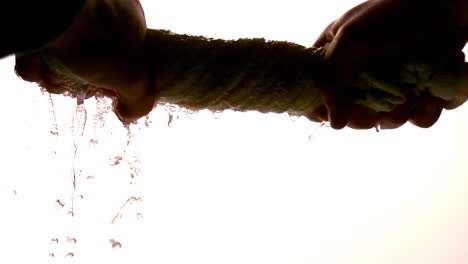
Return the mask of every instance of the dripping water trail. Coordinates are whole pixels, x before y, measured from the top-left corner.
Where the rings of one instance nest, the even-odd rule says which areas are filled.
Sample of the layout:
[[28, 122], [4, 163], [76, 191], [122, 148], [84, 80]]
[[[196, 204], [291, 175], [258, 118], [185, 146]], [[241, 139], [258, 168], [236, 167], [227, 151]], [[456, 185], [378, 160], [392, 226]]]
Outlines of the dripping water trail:
[[76, 104], [74, 109], [71, 127], [72, 135], [73, 156], [72, 157], [73, 160], [72, 165], [73, 166], [72, 171], [72, 194], [70, 214], [73, 217], [75, 214], [75, 201], [77, 186], [77, 180], [80, 175], [80, 169], [77, 160], [79, 156], [78, 150], [78, 146], [77, 142], [79, 142], [84, 133], [86, 125], [87, 119], [87, 112], [84, 106], [84, 93], [77, 93]]
[[52, 127], [50, 131], [51, 134], [57, 137], [58, 135], [58, 126], [57, 119], [55, 111], [55, 107], [51, 93], [48, 93], [48, 104], [49, 112], [51, 113], [52, 117]]

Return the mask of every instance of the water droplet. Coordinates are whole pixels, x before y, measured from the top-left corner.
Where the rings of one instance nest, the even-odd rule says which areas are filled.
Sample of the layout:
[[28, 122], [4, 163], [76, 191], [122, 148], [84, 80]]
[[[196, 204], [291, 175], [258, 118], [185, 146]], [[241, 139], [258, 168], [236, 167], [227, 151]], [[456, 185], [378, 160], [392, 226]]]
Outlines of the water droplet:
[[52, 238], [51, 241], [52, 244], [58, 244], [59, 243], [59, 239], [57, 238]]
[[67, 237], [67, 242], [71, 243], [72, 244], [76, 244], [77, 241], [76, 238], [72, 237]]
[[50, 253], [49, 256], [50, 258], [54, 258], [55, 256], [55, 254], [54, 253]]
[[313, 141], [317, 139], [321, 128], [326, 127], [330, 127], [326, 125], [328, 124], [327, 123], [323, 121], [319, 126], [317, 126], [309, 136], [308, 139], [309, 141]]
[[112, 108], [112, 104], [108, 98], [104, 96], [95, 96], [96, 102], [97, 112], [94, 116], [95, 124], [98, 128], [102, 128], [106, 125], [105, 124], [106, 115], [110, 112]]
[[190, 120], [194, 120], [198, 117], [199, 113], [199, 111], [192, 110], [190, 109], [186, 109], [186, 112], [185, 110], [186, 115]]
[[326, 127], [330, 128], [331, 127], [329, 123], [330, 122], [322, 121], [320, 125], [320, 127]]
[[167, 124], [169, 128], [173, 128], [174, 126], [175, 121], [179, 119], [179, 116], [177, 115], [169, 114], [169, 116]]
[[290, 119], [292, 122], [296, 122], [301, 116], [302, 115], [296, 114], [288, 113], [288, 115]]
[[55, 135], [53, 136], [58, 136], [58, 130], [57, 126], [53, 126], [51, 130], [50, 129], [50, 134]]
[[381, 128], [380, 124], [377, 124], [375, 127], [375, 129], [377, 133], [381, 131]]
[[137, 220], [142, 220], [143, 218], [143, 214], [141, 213], [137, 213], [137, 214], [136, 216]]
[[170, 105], [169, 107], [169, 111], [173, 113], [177, 112], [178, 108], [178, 107], [174, 105]]
[[111, 222], [111, 224], [115, 224], [123, 217], [124, 211], [126, 208], [126, 207], [138, 202], [138, 203], [143, 201], [142, 200], [140, 197], [133, 196], [129, 198], [125, 201], [125, 202], [120, 208], [120, 209], [116, 215], [113, 218]]
[[222, 117], [223, 113], [223, 111], [219, 110], [215, 110], [217, 111], [213, 111], [212, 114], [214, 119], [220, 119]]
[[16, 196], [17, 195], [17, 191], [18, 190], [14, 189], [12, 190], [12, 194]]
[[75, 256], [73, 252], [70, 252], [66, 254], [65, 257], [66, 258], [73, 258]]
[[121, 156], [116, 156], [114, 157], [109, 159], [109, 164], [110, 166], [114, 166], [120, 164], [123, 159], [123, 157]]
[[115, 239], [110, 239], [109, 241], [111, 244], [112, 249], [120, 249], [122, 248], [122, 244], [120, 242], [113, 240]]
[[96, 122], [96, 126], [99, 128], [103, 128], [105, 125], [105, 118], [103, 117], [99, 117]]
[[150, 117], [150, 114], [149, 114], [145, 117], [144, 124], [145, 126], [149, 128], [152, 124], [153, 122]]
[[65, 205], [65, 203], [61, 202], [58, 198], [55, 202], [55, 207], [58, 209], [62, 209]]

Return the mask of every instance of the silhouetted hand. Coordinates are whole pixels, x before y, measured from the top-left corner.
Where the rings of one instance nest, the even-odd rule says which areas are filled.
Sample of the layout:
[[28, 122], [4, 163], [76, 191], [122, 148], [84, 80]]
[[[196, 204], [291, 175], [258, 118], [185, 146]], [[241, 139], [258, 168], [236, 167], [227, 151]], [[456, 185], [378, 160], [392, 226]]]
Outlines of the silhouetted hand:
[[37, 82], [52, 93], [61, 93], [70, 89], [66, 84], [73, 83], [81, 89], [85, 89], [87, 98], [95, 93], [100, 92], [118, 98], [115, 107], [116, 112], [122, 121], [128, 122], [145, 115], [152, 110], [155, 99], [150, 83], [146, 60], [144, 46], [147, 29], [143, 11], [138, 0], [87, 0], [83, 9], [72, 25], [60, 36], [44, 48], [33, 53], [17, 54], [17, 60], [16, 71], [24, 80]]
[[[325, 57], [327, 64], [327, 69], [330, 74], [329, 83], [321, 90], [326, 103], [326, 108], [318, 109], [308, 114], [309, 118], [316, 121], [320, 120], [329, 121], [333, 128], [340, 129], [346, 126], [361, 129], [369, 128], [379, 124], [384, 128], [395, 128], [401, 126], [408, 120], [419, 127], [430, 127], [436, 122], [447, 103], [441, 99], [433, 97], [427, 94], [417, 98], [412, 98], [405, 104], [398, 107], [390, 113], [378, 113], [373, 110], [353, 103], [353, 93], [349, 88], [360, 65], [371, 59], [380, 58], [390, 60], [394, 57], [403, 57], [407, 54], [422, 56], [437, 56], [436, 52], [449, 53], [460, 52], [466, 43], [468, 31], [466, 27], [468, 2], [464, 3], [457, 0], [452, 1], [386, 0], [371, 0], [358, 5], [330, 24], [313, 45], [319, 47], [329, 44]], [[457, 9], [452, 2], [457, 4]]]

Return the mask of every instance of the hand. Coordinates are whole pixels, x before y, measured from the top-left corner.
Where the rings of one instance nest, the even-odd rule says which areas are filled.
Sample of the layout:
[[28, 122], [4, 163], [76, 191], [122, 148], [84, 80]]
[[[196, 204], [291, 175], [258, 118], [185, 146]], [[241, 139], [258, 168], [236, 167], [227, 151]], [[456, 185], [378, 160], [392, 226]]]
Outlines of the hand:
[[150, 83], [144, 48], [147, 29], [144, 14], [139, 2], [135, 0], [87, 0], [83, 9], [72, 25], [60, 36], [41, 50], [31, 53], [17, 54], [17, 60], [16, 71], [24, 80], [38, 82], [51, 92], [60, 93], [70, 89], [65, 83], [74, 83], [87, 91], [87, 98], [97, 91], [99, 91], [118, 98], [115, 107], [116, 112], [122, 121], [129, 122], [145, 115], [152, 110], [155, 99]]
[[421, 98], [413, 98], [390, 113], [377, 113], [371, 109], [360, 106], [354, 105], [352, 91], [345, 88], [351, 85], [357, 70], [362, 63], [368, 60], [377, 58], [390, 59], [396, 56], [401, 57], [407, 54], [425, 56], [434, 56], [435, 51], [448, 52], [459, 52], [466, 43], [467, 31], [460, 22], [465, 15], [463, 7], [457, 11], [449, 10], [450, 3], [445, 1], [389, 0], [371, 0], [363, 3], [350, 10], [328, 26], [317, 40], [314, 46], [319, 47], [329, 44], [325, 57], [326, 63], [331, 76], [328, 85], [321, 90], [326, 104], [326, 109], [320, 109], [308, 114], [311, 119], [315, 119], [328, 120], [333, 128], [340, 129], [347, 125], [354, 128], [367, 128], [375, 126], [379, 123], [384, 127], [393, 128], [400, 126], [408, 120], [419, 127], [429, 127], [435, 123], [446, 103], [440, 99], [426, 95]]

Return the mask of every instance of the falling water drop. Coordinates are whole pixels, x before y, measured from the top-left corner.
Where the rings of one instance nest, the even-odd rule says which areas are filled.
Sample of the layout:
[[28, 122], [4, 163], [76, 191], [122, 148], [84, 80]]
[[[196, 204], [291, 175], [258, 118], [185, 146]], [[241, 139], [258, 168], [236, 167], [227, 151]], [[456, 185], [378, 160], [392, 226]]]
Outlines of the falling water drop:
[[111, 244], [111, 246], [113, 250], [117, 249], [121, 249], [122, 248], [122, 244], [120, 242], [113, 240], [115, 239], [110, 239], [109, 241]]
[[141, 203], [142, 201], [142, 199], [140, 197], [132, 196], [131, 197], [127, 199], [123, 205], [121, 206], [119, 211], [118, 212], [113, 218], [111, 222], [111, 224], [115, 224], [122, 218], [124, 214], [124, 210], [129, 206], [135, 203]]
[[66, 203], [61, 202], [58, 198], [55, 202], [55, 206], [57, 209], [61, 209], [64, 208], [65, 204]]
[[121, 156], [116, 156], [109, 159], [109, 165], [112, 166], [119, 165], [123, 159], [123, 157]]
[[137, 214], [136, 216], [137, 220], [142, 220], [143, 218], [143, 214], [141, 213], [137, 213]]
[[77, 240], [76, 238], [72, 237], [67, 237], [67, 242], [71, 243], [72, 244], [76, 244]]
[[377, 124], [375, 127], [375, 129], [377, 133], [381, 131], [381, 128], [380, 124]]
[[220, 119], [222, 117], [223, 113], [224, 112], [220, 110], [216, 110], [212, 112], [213, 118], [216, 119]]
[[167, 125], [169, 128], [173, 128], [175, 123], [175, 121], [179, 119], [179, 117], [180, 116], [169, 113], [168, 116], [169, 114]]
[[308, 139], [309, 141], [313, 141], [317, 139], [319, 133], [321, 128], [325, 127], [329, 127], [325, 121], [322, 121], [319, 126], [315, 127], [313, 131], [309, 136]]
[[112, 109], [112, 105], [110, 101], [109, 102], [110, 99], [104, 96], [95, 96], [96, 101], [96, 105], [97, 111], [94, 117], [96, 127], [101, 128], [105, 127], [105, 122], [106, 116], [111, 110]]
[[145, 117], [144, 124], [145, 126], [149, 128], [149, 126], [150, 128], [153, 122], [151, 118], [151, 114], [150, 116], [151, 113], [149, 114]]
[[186, 115], [190, 120], [194, 120], [198, 117], [199, 113], [199, 111], [192, 110], [190, 109], [186, 109], [185, 111]]
[[288, 113], [288, 115], [290, 119], [292, 122], [296, 122], [301, 116], [302, 115], [296, 114]]
[[331, 127], [329, 123], [330, 122], [322, 121], [320, 125], [320, 127], [326, 127], [330, 128]]

